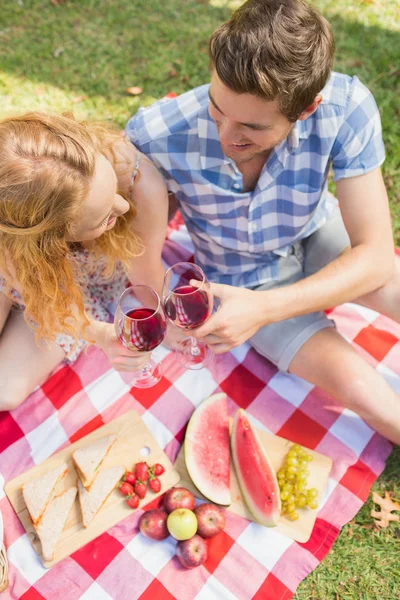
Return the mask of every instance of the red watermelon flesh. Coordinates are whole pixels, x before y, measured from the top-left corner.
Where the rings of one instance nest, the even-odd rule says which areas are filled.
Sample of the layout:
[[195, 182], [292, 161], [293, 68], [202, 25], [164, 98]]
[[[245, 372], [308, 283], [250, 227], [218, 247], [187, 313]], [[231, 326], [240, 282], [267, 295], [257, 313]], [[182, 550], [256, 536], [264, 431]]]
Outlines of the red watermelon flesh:
[[218, 393], [203, 401], [193, 413], [187, 428], [184, 445], [186, 467], [193, 482], [200, 492], [208, 499], [216, 504], [227, 505], [231, 504], [230, 485], [230, 442], [226, 394]]
[[233, 424], [231, 441], [232, 445], [232, 456], [235, 469], [243, 497], [252, 514], [259, 523], [269, 527], [276, 526], [280, 517], [281, 507], [280, 494], [276, 476], [267, 454], [259, 439], [244, 410], [240, 408], [235, 416]]

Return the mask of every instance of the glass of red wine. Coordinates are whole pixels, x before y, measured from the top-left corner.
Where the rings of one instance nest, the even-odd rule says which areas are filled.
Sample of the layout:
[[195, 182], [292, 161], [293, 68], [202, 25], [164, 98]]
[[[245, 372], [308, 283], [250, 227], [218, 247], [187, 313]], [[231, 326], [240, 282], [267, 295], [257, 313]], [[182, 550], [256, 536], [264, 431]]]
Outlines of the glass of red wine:
[[[207, 320], [213, 310], [213, 297], [206, 277], [201, 268], [194, 264], [187, 262], [180, 262], [170, 267], [167, 271], [164, 279], [163, 294], [164, 309], [167, 316], [172, 323], [179, 328], [187, 331], [197, 328]], [[200, 369], [207, 365], [213, 356], [212, 352], [206, 344], [199, 342], [192, 336], [181, 343], [181, 350], [176, 352], [177, 359], [186, 369]], [[194, 287], [190, 282], [194, 280], [200, 283], [199, 287]]]
[[[120, 342], [128, 349], [138, 352], [149, 353], [162, 343], [166, 332], [166, 321], [159, 296], [151, 287], [144, 285], [133, 285], [125, 290], [119, 300], [116, 311], [114, 323], [117, 336]], [[162, 375], [162, 366], [149, 357], [147, 364], [139, 371], [133, 373], [133, 386], [141, 388], [148, 388], [158, 383]]]

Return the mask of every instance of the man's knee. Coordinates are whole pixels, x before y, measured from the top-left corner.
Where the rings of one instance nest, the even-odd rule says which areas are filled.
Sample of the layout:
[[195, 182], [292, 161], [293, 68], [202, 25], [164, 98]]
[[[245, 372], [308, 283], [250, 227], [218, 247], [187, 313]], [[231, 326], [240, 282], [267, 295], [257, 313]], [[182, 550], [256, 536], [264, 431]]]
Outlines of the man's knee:
[[374, 378], [374, 380], [362, 379], [355, 375], [349, 377], [347, 382], [343, 382], [343, 388], [340, 400], [345, 407], [356, 413], [368, 422], [372, 419], [376, 419], [378, 412], [386, 413], [379, 410], [384, 407], [385, 400], [388, 396], [388, 387], [386, 382], [383, 377]]

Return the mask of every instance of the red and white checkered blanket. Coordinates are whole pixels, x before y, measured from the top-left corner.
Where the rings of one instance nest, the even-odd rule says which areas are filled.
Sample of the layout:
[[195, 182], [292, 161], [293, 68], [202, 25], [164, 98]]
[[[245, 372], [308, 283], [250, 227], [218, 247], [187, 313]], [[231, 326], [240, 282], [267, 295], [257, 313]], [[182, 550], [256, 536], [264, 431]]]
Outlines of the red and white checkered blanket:
[[[381, 472], [392, 445], [371, 430], [356, 414], [342, 408], [327, 394], [296, 377], [282, 374], [246, 344], [218, 358], [208, 370], [186, 372], [174, 359], [172, 353], [163, 348], [155, 350], [165, 367], [163, 380], [149, 391], [131, 388], [129, 374], [114, 372], [101, 350], [93, 347], [72, 366], [63, 366], [22, 405], [11, 413], [0, 413], [0, 507], [5, 523], [5, 544], [8, 549], [10, 587], [1, 597], [25, 600], [78, 600], [138, 599], [143, 600], [209, 600], [248, 599], [281, 600], [291, 598], [300, 581], [316, 567], [330, 549], [342, 526], [355, 515], [369, 494], [370, 486]], [[137, 410], [171, 460], [175, 459], [183, 439], [185, 426], [193, 410], [204, 397], [218, 390], [228, 393], [232, 412], [237, 407], [245, 408], [258, 426], [330, 456], [334, 462], [327, 489], [319, 508], [315, 527], [308, 543], [301, 544], [229, 512], [226, 530], [210, 541], [209, 558], [203, 566], [192, 570], [183, 570], [174, 557], [175, 545], [171, 538], [157, 543], [140, 536], [136, 527], [141, 511], [135, 513], [48, 571], [42, 566], [2, 489], [2, 484], [45, 459], [53, 453], [132, 408]], [[339, 330], [394, 387], [400, 390], [400, 326], [372, 311], [350, 304], [331, 311]], [[193, 250], [187, 233], [178, 217], [170, 231], [164, 257], [168, 264], [188, 259]]]

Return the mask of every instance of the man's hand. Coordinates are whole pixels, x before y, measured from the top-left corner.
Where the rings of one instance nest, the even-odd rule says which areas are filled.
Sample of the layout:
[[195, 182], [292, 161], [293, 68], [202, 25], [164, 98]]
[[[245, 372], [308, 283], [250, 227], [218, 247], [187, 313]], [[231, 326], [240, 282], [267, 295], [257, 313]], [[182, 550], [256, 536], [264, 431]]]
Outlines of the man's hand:
[[95, 344], [103, 350], [110, 362], [113, 368], [119, 371], [133, 371], [138, 370], [144, 366], [148, 361], [150, 357], [150, 353], [136, 352], [127, 349], [117, 338], [113, 324], [101, 322], [96, 322], [92, 321], [90, 330], [95, 340]]
[[[257, 332], [259, 328], [266, 324], [266, 303], [265, 292], [258, 292], [233, 286], [210, 283], [209, 288], [213, 295], [221, 300], [221, 306], [202, 326], [186, 333], [207, 343], [214, 352], [218, 354], [226, 352], [248, 340]], [[196, 282], [192, 280], [191, 284], [195, 286]]]

